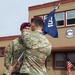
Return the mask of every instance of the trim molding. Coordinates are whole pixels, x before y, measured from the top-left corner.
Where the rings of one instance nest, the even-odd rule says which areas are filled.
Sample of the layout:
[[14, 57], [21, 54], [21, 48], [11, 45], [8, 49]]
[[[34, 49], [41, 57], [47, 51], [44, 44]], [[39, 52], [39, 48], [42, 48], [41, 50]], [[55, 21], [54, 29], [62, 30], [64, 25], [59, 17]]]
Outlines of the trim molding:
[[28, 9], [29, 11], [39, 9], [48, 7], [55, 6], [60, 3], [63, 4], [70, 3], [71, 2], [75, 2], [75, 0], [59, 0], [61, 1], [56, 1], [47, 3], [34, 6], [28, 7]]
[[75, 46], [68, 46], [64, 47], [54, 47], [53, 46], [52, 51], [75, 51]]
[[20, 36], [21, 35], [14, 35], [16, 36], [12, 36], [0, 37], [0, 41], [12, 40]]

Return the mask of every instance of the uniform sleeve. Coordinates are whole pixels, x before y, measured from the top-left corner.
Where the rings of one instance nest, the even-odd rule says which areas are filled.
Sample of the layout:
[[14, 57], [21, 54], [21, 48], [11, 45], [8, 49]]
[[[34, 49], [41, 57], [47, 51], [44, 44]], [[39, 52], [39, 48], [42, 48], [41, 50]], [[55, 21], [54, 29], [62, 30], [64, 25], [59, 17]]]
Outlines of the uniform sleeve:
[[8, 70], [8, 68], [11, 64], [11, 60], [13, 55], [12, 52], [13, 54], [13, 42], [12, 42], [7, 46], [4, 59], [4, 65]]
[[52, 45], [50, 44], [46, 47], [47, 55], [48, 57], [51, 53], [52, 49]]

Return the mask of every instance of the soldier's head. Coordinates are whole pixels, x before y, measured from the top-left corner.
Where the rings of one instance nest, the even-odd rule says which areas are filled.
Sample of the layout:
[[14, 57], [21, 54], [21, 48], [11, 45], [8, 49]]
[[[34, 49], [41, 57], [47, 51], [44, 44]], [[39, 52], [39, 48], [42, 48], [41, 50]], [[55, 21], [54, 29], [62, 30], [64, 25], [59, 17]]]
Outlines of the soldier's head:
[[42, 28], [44, 24], [43, 19], [40, 17], [35, 17], [31, 19], [31, 30], [33, 31], [39, 29], [37, 30], [42, 30]]
[[28, 22], [25, 22], [21, 24], [20, 29], [21, 32], [28, 31], [30, 31], [30, 26], [32, 25]]

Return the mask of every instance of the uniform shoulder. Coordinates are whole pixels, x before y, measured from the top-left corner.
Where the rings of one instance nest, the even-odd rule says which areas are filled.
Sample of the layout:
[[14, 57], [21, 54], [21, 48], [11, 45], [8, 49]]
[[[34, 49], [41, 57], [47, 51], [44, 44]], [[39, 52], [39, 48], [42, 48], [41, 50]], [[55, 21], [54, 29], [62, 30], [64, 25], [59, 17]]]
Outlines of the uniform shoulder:
[[9, 43], [12, 43], [17, 44], [19, 42], [19, 38], [17, 38], [13, 40]]
[[15, 38], [17, 39], [11, 40], [14, 42], [19, 40], [19, 38]]

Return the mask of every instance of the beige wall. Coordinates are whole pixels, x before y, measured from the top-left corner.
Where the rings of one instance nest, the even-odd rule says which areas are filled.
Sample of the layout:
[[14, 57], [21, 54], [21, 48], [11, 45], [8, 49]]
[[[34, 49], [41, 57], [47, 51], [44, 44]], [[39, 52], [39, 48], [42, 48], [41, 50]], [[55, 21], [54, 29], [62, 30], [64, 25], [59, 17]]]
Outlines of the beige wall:
[[68, 46], [66, 47], [71, 46], [75, 46], [75, 36], [71, 38], [67, 38], [66, 35], [66, 30], [69, 29], [73, 29], [75, 34], [75, 27], [70, 27], [68, 28], [62, 28], [58, 29], [58, 36], [60, 37], [56, 38], [52, 38], [51, 36], [47, 35], [47, 37], [50, 41], [53, 47], [65, 47]]
[[8, 41], [0, 41], [0, 47], [5, 47], [9, 44], [11, 40], [6, 40]]
[[[2, 74], [6, 69], [4, 66], [4, 57], [0, 57], [0, 75], [2, 75]], [[5, 47], [5, 50], [11, 40], [6, 40], [8, 41], [0, 41], [0, 47]]]
[[4, 63], [4, 57], [0, 57], [0, 72], [3, 72], [5, 70]]

